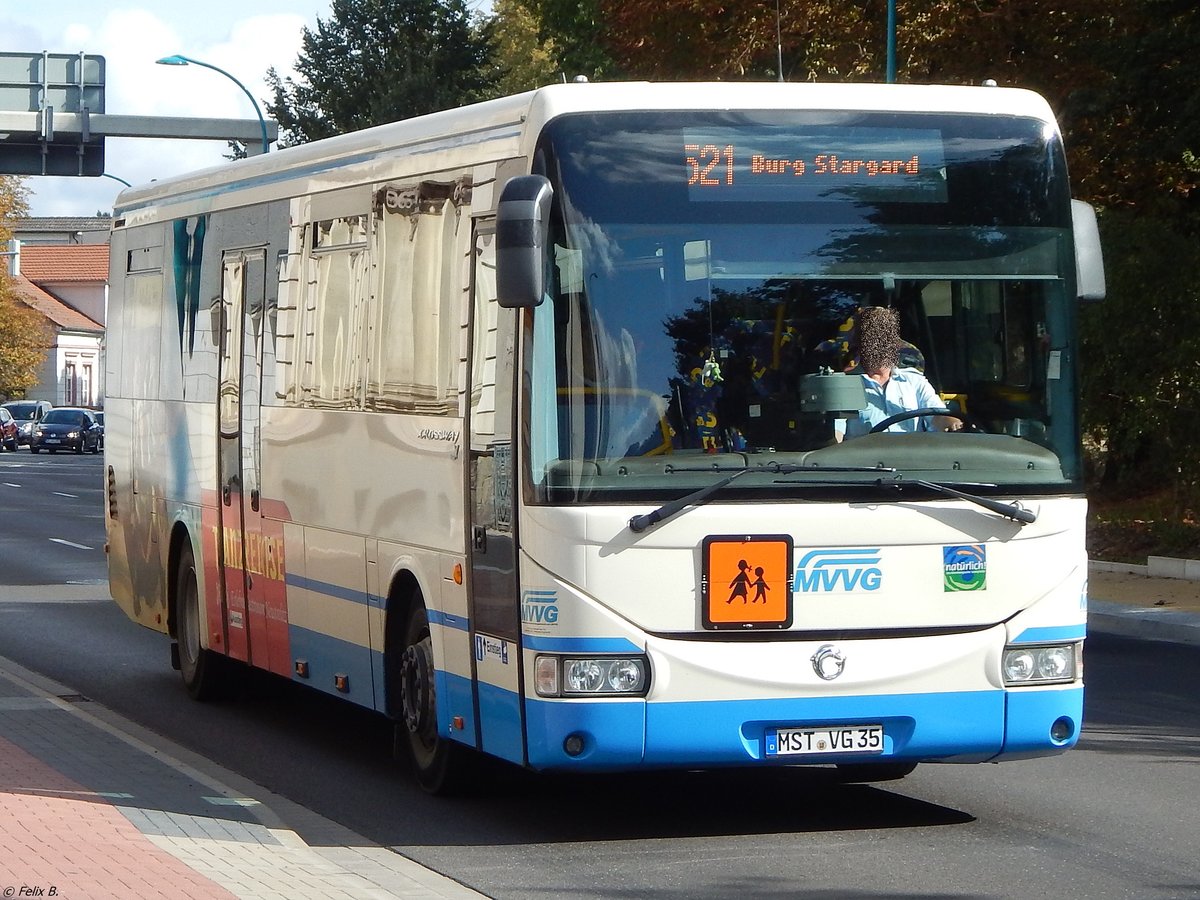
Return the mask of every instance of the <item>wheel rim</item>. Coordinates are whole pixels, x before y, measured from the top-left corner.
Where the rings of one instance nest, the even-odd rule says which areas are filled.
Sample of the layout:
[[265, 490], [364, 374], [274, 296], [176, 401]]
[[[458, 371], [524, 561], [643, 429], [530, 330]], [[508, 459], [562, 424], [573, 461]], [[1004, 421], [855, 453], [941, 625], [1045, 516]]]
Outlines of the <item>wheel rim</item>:
[[401, 660], [400, 682], [402, 713], [412, 748], [419, 764], [426, 765], [431, 762], [437, 748], [436, 705], [433, 677], [432, 648], [428, 631], [423, 631], [419, 639], [406, 648]]

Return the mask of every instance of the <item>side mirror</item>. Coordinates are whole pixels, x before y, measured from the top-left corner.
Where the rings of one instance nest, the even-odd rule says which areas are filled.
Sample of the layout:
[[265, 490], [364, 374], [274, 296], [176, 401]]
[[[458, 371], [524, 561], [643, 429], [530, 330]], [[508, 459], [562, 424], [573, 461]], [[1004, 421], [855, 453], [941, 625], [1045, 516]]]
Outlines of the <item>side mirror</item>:
[[497, 210], [496, 288], [498, 305], [505, 308], [532, 308], [541, 304], [545, 292], [546, 250], [549, 228], [549, 214], [553, 192], [548, 180], [541, 175], [516, 176], [509, 180], [502, 191]]
[[1106, 287], [1101, 246], [1095, 210], [1089, 203], [1072, 199], [1072, 219], [1076, 261], [1077, 295], [1080, 300], [1103, 300], [1106, 293]]

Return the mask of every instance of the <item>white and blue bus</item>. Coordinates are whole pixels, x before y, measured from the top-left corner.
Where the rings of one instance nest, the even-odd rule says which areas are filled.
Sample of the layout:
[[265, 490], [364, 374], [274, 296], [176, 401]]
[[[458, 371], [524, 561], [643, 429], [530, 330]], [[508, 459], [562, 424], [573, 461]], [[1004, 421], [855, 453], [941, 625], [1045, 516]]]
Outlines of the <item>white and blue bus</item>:
[[[253, 665], [390, 716], [423, 787], [447, 790], [484, 754], [536, 770], [578, 771], [826, 764], [867, 780], [901, 776], [919, 762], [984, 762], [1054, 754], [1076, 744], [1082, 719], [1086, 565], [1078, 404], [1077, 301], [1104, 293], [1094, 213], [1070, 195], [1060, 134], [1046, 101], [1029, 91], [988, 87], [780, 84], [568, 84], [365, 130], [123, 191], [114, 212], [107, 360], [107, 525], [112, 595], [133, 620], [172, 636], [173, 657], [192, 696], [211, 697]], [[862, 379], [854, 370], [856, 314], [867, 305], [891, 307], [901, 323], [900, 365], [922, 371], [961, 430], [924, 430], [932, 409], [903, 412], [859, 437], [839, 439], [839, 425], [864, 409]]]

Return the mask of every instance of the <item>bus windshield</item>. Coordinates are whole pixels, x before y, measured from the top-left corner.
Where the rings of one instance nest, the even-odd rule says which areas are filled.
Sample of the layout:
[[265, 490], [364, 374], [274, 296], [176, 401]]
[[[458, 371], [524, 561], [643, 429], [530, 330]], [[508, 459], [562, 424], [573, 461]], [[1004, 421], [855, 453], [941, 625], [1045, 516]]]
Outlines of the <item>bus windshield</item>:
[[[539, 502], [618, 502], [667, 496], [740, 467], [788, 467], [788, 478], [740, 478], [735, 492], [798, 491], [852, 492], [867, 476], [852, 471], [879, 466], [988, 491], [1060, 492], [1077, 488], [1080, 476], [1074, 373], [1074, 274], [1069, 192], [1059, 135], [1053, 126], [1036, 119], [915, 113], [705, 112], [571, 114], [550, 122], [540, 139], [534, 166], [554, 187], [548, 298], [533, 313], [526, 356], [531, 477]], [[865, 406], [856, 342], [859, 311], [880, 306], [895, 309], [900, 327], [899, 369], [925, 377], [963, 430], [936, 434], [926, 417], [873, 434], [846, 427]]]

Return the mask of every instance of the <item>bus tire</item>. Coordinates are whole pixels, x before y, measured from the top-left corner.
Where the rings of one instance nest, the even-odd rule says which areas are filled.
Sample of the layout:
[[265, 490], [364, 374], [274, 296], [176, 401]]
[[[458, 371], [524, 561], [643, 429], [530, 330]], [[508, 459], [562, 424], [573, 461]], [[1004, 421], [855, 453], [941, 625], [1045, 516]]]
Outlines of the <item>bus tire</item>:
[[397, 674], [399, 705], [399, 719], [395, 725], [394, 742], [397, 755], [407, 756], [418, 784], [428, 793], [444, 795], [463, 793], [472, 787], [476, 763], [474, 750], [439, 736], [434, 658], [427, 614], [420, 598], [416, 597], [407, 618]]
[[916, 768], [917, 763], [912, 761], [897, 761], [885, 763], [868, 763], [840, 764], [836, 765], [838, 780], [843, 783], [862, 783], [892, 781], [903, 779]]
[[223, 658], [200, 645], [201, 626], [198, 584], [194, 555], [189, 543], [185, 542], [181, 550], [176, 572], [175, 595], [179, 667], [185, 687], [192, 698], [199, 701], [213, 700], [223, 695]]

